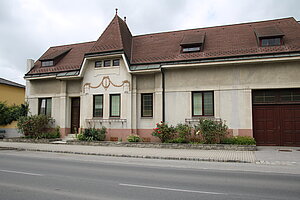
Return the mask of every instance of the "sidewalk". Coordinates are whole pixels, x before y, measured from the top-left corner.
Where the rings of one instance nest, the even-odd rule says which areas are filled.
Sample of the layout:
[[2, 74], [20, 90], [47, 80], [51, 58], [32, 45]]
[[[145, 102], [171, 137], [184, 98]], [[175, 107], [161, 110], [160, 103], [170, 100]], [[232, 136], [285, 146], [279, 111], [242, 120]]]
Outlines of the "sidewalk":
[[122, 157], [144, 158], [159, 159], [182, 160], [207, 161], [222, 162], [229, 162], [250, 163], [263, 164], [286, 165], [291, 165], [300, 164], [300, 148], [295, 148], [283, 147], [280, 149], [289, 150], [293, 151], [278, 151], [279, 147], [273, 147], [259, 148], [257, 152], [251, 151], [242, 151], [220, 150], [207, 150], [185, 149], [172, 149], [150, 148], [120, 147], [94, 146], [78, 145], [56, 144], [23, 143], [19, 142], [4, 142], [0, 141], [0, 148], [10, 148], [19, 150], [36, 151], [63, 153], [67, 153], [89, 155], [109, 156]]

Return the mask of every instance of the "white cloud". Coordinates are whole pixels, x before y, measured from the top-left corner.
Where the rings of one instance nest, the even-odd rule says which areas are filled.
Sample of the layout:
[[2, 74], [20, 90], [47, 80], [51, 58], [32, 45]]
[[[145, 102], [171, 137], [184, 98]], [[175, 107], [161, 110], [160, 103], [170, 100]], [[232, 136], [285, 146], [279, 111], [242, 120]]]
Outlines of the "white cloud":
[[127, 16], [127, 23], [133, 35], [157, 32], [204, 27], [253, 21], [256, 21], [293, 16], [300, 21], [300, 15], [299, 8], [300, 2], [296, 0], [287, 0], [283, 1], [273, 0], [256, 1], [254, 0], [225, 0], [212, 0], [208, 1], [200, 0], [116, 0], [112, 1], [98, 0], [13, 0], [0, 0], [0, 77], [8, 78], [14, 81], [25, 84], [25, 82], [22, 78], [25, 72], [27, 58], [37, 59], [51, 46], [96, 40], [104, 30], [115, 14], [115, 7], [119, 8], [119, 17]]

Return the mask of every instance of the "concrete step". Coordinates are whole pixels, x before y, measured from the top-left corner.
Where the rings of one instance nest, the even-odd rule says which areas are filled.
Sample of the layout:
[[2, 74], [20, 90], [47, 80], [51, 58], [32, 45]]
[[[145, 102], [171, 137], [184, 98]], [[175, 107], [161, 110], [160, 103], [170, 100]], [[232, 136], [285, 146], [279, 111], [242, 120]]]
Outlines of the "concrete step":
[[62, 141], [70, 141], [77, 140], [76, 135], [74, 134], [69, 134], [64, 138], [63, 137]]

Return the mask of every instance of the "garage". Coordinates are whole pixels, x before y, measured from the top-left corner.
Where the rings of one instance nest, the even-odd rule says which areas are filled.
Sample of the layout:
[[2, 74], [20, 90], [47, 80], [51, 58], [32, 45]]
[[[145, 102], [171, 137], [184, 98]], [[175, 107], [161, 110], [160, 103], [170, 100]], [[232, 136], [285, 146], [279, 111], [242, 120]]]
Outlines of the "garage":
[[254, 137], [257, 141], [257, 145], [278, 146], [300, 146], [300, 89], [274, 89], [272, 90], [253, 90], [252, 94], [253, 100], [253, 127]]

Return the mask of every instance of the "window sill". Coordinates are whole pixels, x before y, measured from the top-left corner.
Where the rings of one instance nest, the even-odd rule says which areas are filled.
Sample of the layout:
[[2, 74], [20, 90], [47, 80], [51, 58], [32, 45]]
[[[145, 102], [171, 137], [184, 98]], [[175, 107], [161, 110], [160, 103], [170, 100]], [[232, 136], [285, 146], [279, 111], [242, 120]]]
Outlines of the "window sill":
[[153, 116], [149, 117], [151, 116], [147, 117], [145, 116], [144, 118], [143, 116], [139, 119], [153, 119]]
[[128, 121], [125, 119], [115, 118], [111, 118], [107, 119], [99, 118], [97, 119], [93, 118], [92, 119], [88, 119], [84, 120], [89, 124], [92, 125], [90, 124], [100, 123], [100, 124], [105, 123], [109, 123], [116, 122], [125, 123]]
[[117, 69], [121, 67], [119, 66], [111, 66], [107, 67], [94, 67], [95, 70], [99, 70], [110, 69]]

